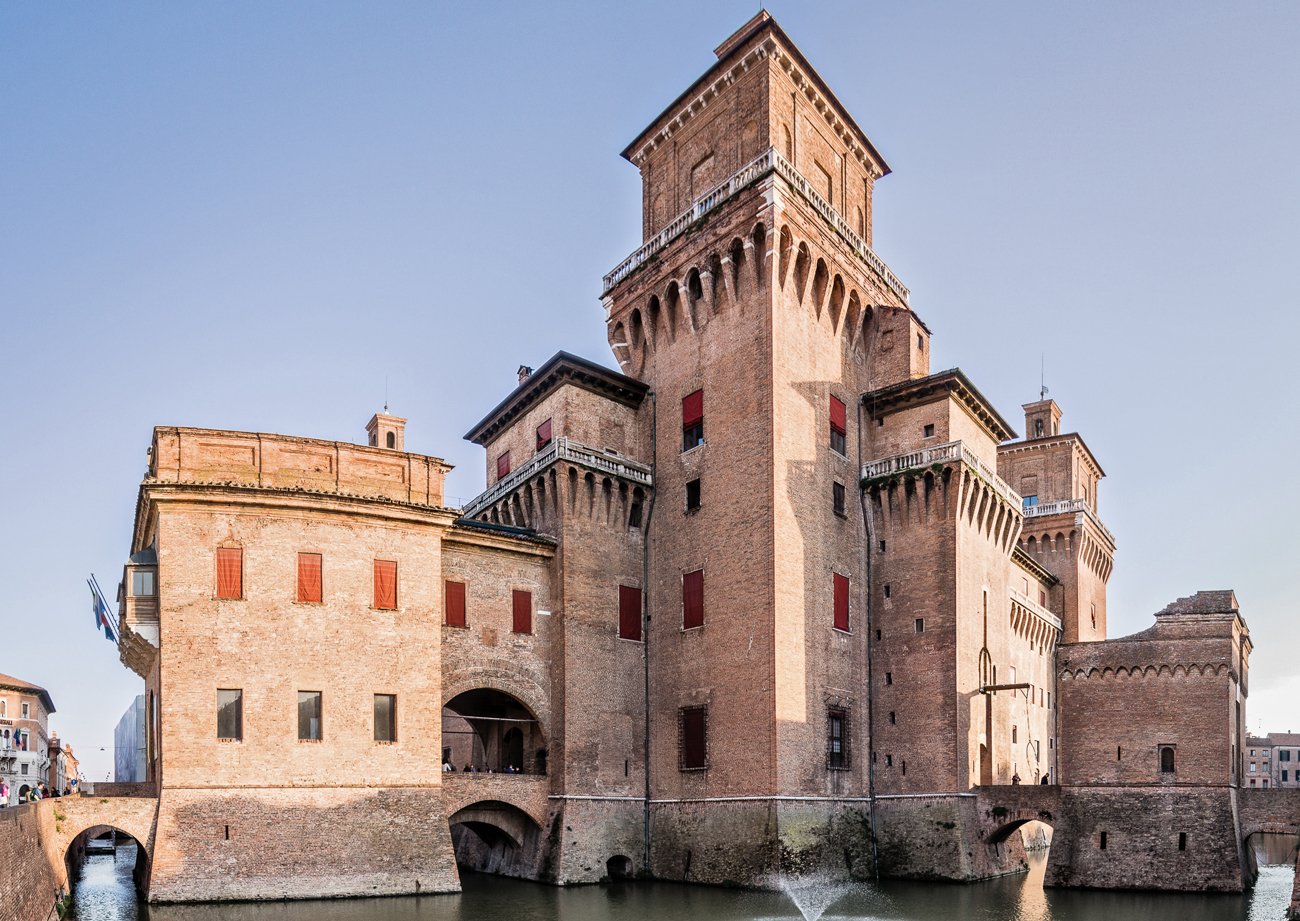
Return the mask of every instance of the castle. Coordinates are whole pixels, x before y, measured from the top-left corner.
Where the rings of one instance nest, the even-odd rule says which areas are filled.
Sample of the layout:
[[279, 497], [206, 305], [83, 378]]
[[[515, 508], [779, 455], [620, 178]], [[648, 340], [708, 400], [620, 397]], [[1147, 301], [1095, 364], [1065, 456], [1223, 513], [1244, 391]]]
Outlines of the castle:
[[643, 177], [643, 245], [603, 280], [608, 339], [620, 372], [562, 352], [532, 371], [465, 436], [486, 450], [487, 490], [462, 509], [444, 505], [444, 461], [404, 450], [405, 420], [384, 412], [370, 420], [367, 445], [197, 428], [155, 428], [121, 592], [122, 660], [146, 680], [146, 762], [158, 813], [145, 851], [150, 898], [165, 901], [455, 891], [458, 865], [563, 884], [643, 874], [678, 880], [765, 886], [781, 871], [977, 879], [1019, 867], [1012, 830], [1035, 818], [1057, 826], [1048, 880], [1058, 885], [1240, 888], [1251, 879], [1238, 815], [1249, 635], [1231, 593], [1202, 593], [1171, 605], [1143, 635], [1106, 641], [1106, 589], [1116, 546], [1098, 511], [1099, 462], [1047, 398], [1026, 404], [1023, 439], [961, 370], [931, 371], [930, 330], [910, 305], [908, 289], [872, 251], [872, 189], [890, 167], [779, 25], [762, 12], [717, 48], [717, 61], [624, 150]]

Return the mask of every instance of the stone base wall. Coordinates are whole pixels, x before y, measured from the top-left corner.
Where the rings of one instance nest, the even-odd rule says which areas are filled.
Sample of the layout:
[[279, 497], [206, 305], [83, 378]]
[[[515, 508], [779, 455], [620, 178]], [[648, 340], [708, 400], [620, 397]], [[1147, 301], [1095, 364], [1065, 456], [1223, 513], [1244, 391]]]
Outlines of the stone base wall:
[[39, 804], [6, 807], [0, 811], [0, 921], [43, 921], [56, 916], [55, 905], [66, 889], [66, 872], [47, 855], [46, 843], [52, 836], [53, 822], [51, 805], [58, 800], [46, 800]]
[[159, 805], [149, 899], [153, 902], [172, 902], [368, 896], [456, 891], [460, 889], [449, 829], [438, 787], [430, 788], [318, 788], [223, 790], [180, 790], [164, 788]]
[[[1239, 841], [1235, 791], [1228, 788], [1063, 788], [1044, 884], [1057, 887], [1241, 892], [1248, 883], [1247, 859]], [[1180, 835], [1186, 834], [1184, 848], [1180, 850]], [[1102, 833], [1107, 837], [1102, 849]]]
[[975, 795], [928, 794], [915, 796], [886, 797], [878, 800], [876, 811], [879, 868], [881, 877], [953, 881], [971, 881], [1015, 873], [1027, 868], [1023, 839], [1017, 832], [996, 843], [989, 843], [984, 838]]
[[779, 888], [781, 877], [826, 876], [845, 879], [869, 879], [872, 875], [870, 820], [867, 803], [787, 800], [744, 800], [734, 801], [658, 804], [652, 806], [652, 872], [655, 877], [668, 880], [761, 888]]
[[631, 875], [641, 875], [644, 869], [643, 800], [588, 800], [570, 799], [556, 802], [546, 829], [549, 846], [548, 858], [541, 880], [563, 884], [598, 883], [609, 877], [608, 864], [612, 858], [628, 858]]

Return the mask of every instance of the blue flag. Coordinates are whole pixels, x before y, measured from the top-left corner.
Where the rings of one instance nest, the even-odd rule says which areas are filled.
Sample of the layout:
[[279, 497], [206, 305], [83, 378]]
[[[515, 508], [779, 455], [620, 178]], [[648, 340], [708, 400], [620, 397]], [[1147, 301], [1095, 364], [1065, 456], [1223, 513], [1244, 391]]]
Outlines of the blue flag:
[[117, 639], [113, 626], [113, 621], [107, 604], [93, 577], [87, 581], [92, 593], [92, 604], [97, 630], [102, 628], [107, 639], [111, 642], [117, 643]]

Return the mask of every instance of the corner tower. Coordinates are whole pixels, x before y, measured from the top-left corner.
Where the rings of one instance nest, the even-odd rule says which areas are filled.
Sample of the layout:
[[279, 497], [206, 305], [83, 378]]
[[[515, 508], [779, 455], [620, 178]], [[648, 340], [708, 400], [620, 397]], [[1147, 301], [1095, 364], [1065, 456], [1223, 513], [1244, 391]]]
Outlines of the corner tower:
[[[649, 529], [650, 752], [656, 876], [717, 881], [760, 878], [793, 844], [785, 829], [809, 821], [807, 802], [850, 801], [868, 789], [864, 531], [857, 495], [860, 393], [928, 374], [929, 331], [908, 308], [908, 290], [870, 248], [872, 187], [890, 169], [872, 142], [776, 22], [764, 11], [717, 48], [717, 61], [623, 151], [643, 176], [643, 245], [603, 279], [609, 341], [624, 373], [645, 381], [653, 392], [656, 511]], [[767, 845], [740, 856], [732, 846], [741, 824]], [[730, 826], [700, 810], [726, 809]], [[832, 822], [835, 806], [823, 805], [818, 821]]]

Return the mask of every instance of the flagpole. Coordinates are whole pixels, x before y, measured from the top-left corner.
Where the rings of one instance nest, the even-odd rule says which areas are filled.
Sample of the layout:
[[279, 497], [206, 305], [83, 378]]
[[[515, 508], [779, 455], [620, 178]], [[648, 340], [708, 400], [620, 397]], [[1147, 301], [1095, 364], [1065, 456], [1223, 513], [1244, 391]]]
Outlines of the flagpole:
[[116, 615], [109, 604], [93, 573], [90, 578], [93, 588], [98, 595], [107, 617], [116, 637], [121, 637], [120, 622]]

